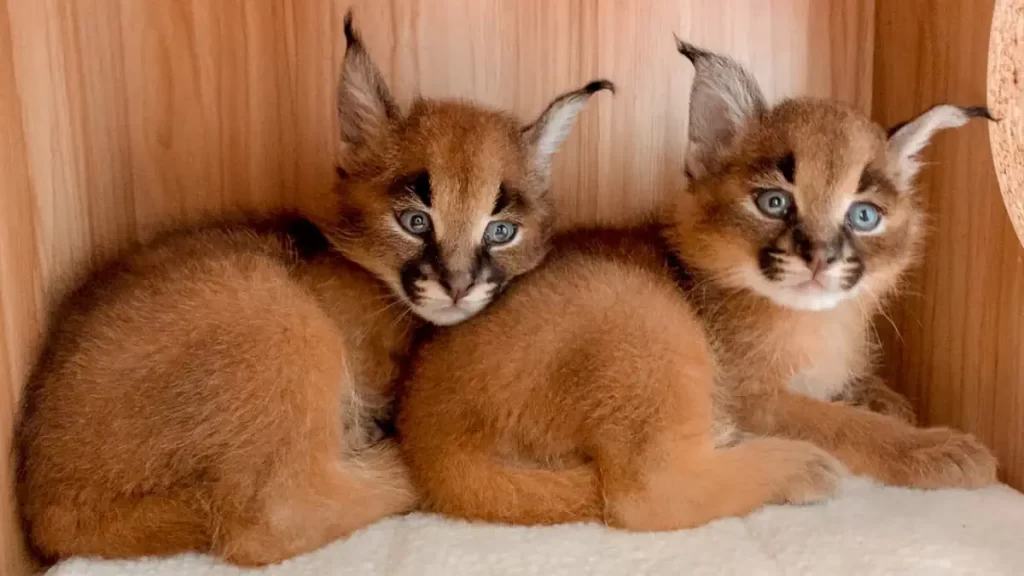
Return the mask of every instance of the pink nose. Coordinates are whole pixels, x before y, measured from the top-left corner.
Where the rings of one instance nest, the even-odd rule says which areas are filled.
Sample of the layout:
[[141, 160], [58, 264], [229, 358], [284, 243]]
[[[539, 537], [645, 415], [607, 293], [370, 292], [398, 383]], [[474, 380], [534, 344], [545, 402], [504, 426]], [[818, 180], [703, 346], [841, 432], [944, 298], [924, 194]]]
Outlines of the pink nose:
[[473, 283], [473, 279], [471, 275], [466, 272], [451, 274], [446, 283], [447, 292], [454, 302], [456, 302], [467, 294], [472, 287]]
[[837, 259], [838, 255], [836, 251], [828, 246], [818, 244], [810, 250], [809, 258], [806, 261], [809, 269], [815, 277], [822, 273]]

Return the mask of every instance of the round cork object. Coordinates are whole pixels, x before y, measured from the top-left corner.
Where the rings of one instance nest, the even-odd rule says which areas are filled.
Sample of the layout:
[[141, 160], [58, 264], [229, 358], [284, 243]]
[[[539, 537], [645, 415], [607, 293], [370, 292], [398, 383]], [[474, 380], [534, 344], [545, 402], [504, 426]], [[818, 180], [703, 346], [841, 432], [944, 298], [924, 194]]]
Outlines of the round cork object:
[[994, 11], [988, 53], [987, 98], [993, 114], [1000, 122], [991, 126], [989, 131], [993, 157], [1002, 195], [1008, 212], [1018, 236], [1024, 245], [1024, 0], [997, 0]]

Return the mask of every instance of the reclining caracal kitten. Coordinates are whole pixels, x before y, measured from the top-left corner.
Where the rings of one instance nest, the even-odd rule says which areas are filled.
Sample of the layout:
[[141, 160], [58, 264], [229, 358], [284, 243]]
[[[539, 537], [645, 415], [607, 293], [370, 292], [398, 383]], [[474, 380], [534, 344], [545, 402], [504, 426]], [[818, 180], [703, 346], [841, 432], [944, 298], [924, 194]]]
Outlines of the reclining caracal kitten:
[[803, 97], [768, 108], [752, 78], [732, 61], [680, 42], [680, 50], [696, 63], [690, 115], [689, 188], [662, 225], [622, 230], [581, 230], [559, 238], [545, 265], [518, 280], [503, 298], [471, 322], [440, 332], [421, 349], [400, 402], [398, 426], [401, 447], [431, 510], [466, 518], [525, 524], [597, 520], [636, 531], [692, 527], [719, 517], [745, 514], [765, 504], [811, 502], [831, 496], [846, 468], [897, 484], [923, 487], [983, 485], [994, 480], [994, 459], [973, 437], [943, 429], [920, 430], [893, 417], [829, 400], [841, 399], [905, 414], [905, 401], [872, 378], [871, 316], [920, 247], [924, 216], [910, 183], [917, 166], [913, 159], [936, 129], [963, 124], [974, 111], [938, 106], [890, 136], [850, 106]]
[[896, 292], [901, 274], [918, 259], [925, 240], [926, 216], [922, 199], [912, 184], [920, 166], [918, 155], [936, 131], [965, 124], [972, 117], [992, 118], [987, 109], [940, 105], [886, 132], [849, 107], [809, 100], [790, 100], [769, 108], [755, 80], [736, 62], [681, 42], [678, 48], [696, 67], [687, 169], [694, 182], [670, 215], [665, 237], [681, 262], [685, 262], [693, 281], [689, 294], [714, 342], [735, 421], [746, 432], [812, 441], [838, 457], [853, 474], [870, 476], [889, 484], [921, 488], [976, 487], [995, 482], [997, 462], [987, 448], [970, 435], [945, 428], [917, 429], [909, 402], [888, 388], [874, 373], [878, 354], [871, 323], [889, 297]]
[[394, 377], [409, 348], [418, 317], [436, 324], [454, 324], [479, 312], [514, 277], [537, 265], [550, 247], [552, 203], [548, 190], [551, 157], [592, 93], [612, 86], [603, 80], [554, 100], [535, 123], [524, 127], [509, 115], [454, 101], [418, 100], [403, 115], [364, 49], [348, 15], [345, 24], [347, 46], [338, 93], [340, 134], [347, 151], [339, 171], [334, 212], [317, 225], [307, 220], [198, 227], [165, 235], [98, 271], [56, 311], [44, 350], [26, 391], [20, 431], [19, 499], [26, 530], [34, 549], [48, 561], [79, 554], [118, 557], [206, 551], [245, 566], [272, 563], [321, 546], [385, 516], [415, 509], [420, 501], [393, 442], [371, 437], [374, 415], [389, 405]]

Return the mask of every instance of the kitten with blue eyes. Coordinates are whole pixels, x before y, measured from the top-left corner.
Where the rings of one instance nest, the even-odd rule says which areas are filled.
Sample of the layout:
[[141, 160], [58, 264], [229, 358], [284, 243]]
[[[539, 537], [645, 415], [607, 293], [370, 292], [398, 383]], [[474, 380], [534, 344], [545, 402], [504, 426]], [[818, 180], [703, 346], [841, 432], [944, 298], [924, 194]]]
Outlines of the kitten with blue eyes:
[[389, 414], [396, 379], [412, 347], [415, 332], [426, 323], [453, 325], [481, 311], [513, 278], [535, 267], [550, 249], [552, 201], [549, 191], [551, 158], [590, 96], [612, 86], [600, 80], [555, 99], [533, 124], [525, 125], [509, 114], [460, 101], [418, 100], [405, 112], [396, 105], [347, 16], [345, 22], [346, 50], [338, 92], [338, 120], [344, 150], [331, 200], [315, 215], [190, 227], [166, 234], [99, 268], [54, 311], [45, 346], [25, 390], [18, 432], [18, 499], [29, 542], [43, 560], [78, 556], [127, 557], [201, 551], [244, 566], [274, 563], [346, 536], [381, 518], [415, 509], [420, 498], [392, 438], [382, 438], [376, 420]]
[[734, 61], [680, 42], [679, 50], [695, 64], [696, 76], [690, 114], [689, 189], [674, 205], [664, 236], [690, 276], [688, 294], [714, 343], [725, 398], [737, 425], [748, 433], [810, 441], [832, 453], [854, 473], [871, 476], [886, 483], [920, 488], [977, 487], [996, 481], [996, 462], [986, 446], [970, 435], [944, 428], [914, 428], [915, 413], [907, 399], [888, 388], [875, 373], [879, 353], [871, 323], [890, 297], [898, 292], [901, 275], [919, 258], [925, 238], [925, 211], [913, 181], [919, 169], [918, 155], [937, 131], [964, 125], [973, 117], [990, 118], [986, 109], [941, 105], [887, 132], [850, 107], [812, 99], [793, 99], [769, 107], [753, 78]]

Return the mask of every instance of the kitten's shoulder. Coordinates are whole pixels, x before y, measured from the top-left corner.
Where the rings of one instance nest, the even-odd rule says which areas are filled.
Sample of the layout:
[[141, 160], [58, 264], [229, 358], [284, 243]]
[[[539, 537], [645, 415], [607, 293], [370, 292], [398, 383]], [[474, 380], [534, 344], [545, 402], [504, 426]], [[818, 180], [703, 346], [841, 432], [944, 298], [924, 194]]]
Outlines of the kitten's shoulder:
[[550, 257], [555, 260], [562, 258], [582, 255], [617, 260], [622, 260], [649, 265], [655, 265], [664, 260], [664, 249], [659, 228], [651, 223], [632, 226], [612, 227], [594, 226], [580, 227], [564, 231], [556, 235]]
[[642, 223], [634, 225], [614, 227], [601, 226], [581, 227], [565, 231], [556, 236], [552, 253], [550, 259], [555, 262], [561, 260], [596, 259], [607, 260], [638, 267], [646, 271], [672, 276], [684, 289], [690, 282], [689, 274], [685, 266], [677, 257], [665, 240], [662, 226], [655, 223]]
[[305, 260], [310, 260], [328, 252], [328, 241], [314, 223], [297, 215], [283, 214], [270, 217], [256, 217], [244, 216], [170, 228], [145, 241], [126, 247], [111, 258], [96, 263], [76, 278], [69, 278], [65, 284], [75, 287], [67, 293], [50, 295], [58, 310], [57, 317], [73, 312], [81, 313], [113, 298], [123, 291], [155, 286], [165, 282], [181, 281], [201, 269], [226, 265], [281, 265], [290, 268]]

